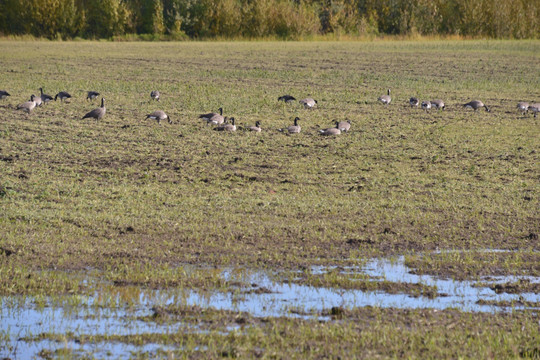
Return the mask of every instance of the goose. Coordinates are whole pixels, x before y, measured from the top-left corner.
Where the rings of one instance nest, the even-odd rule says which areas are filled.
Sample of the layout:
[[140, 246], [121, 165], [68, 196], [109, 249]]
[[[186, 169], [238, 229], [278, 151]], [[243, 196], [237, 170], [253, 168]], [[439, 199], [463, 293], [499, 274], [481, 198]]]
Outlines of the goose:
[[290, 95], [283, 95], [285, 96], [278, 97], [278, 101], [282, 101], [286, 103], [291, 103], [295, 101], [297, 99]]
[[62, 91], [57, 94], [56, 95], [54, 99], [56, 101], [59, 97], [62, 102], [66, 99], [71, 98], [71, 95], [69, 93]]
[[150, 95], [152, 99], [153, 100], [160, 101], [160, 92], [156, 90], [152, 91], [151, 91]]
[[341, 134], [341, 130], [339, 128], [339, 123], [340, 122], [336, 121], [336, 127], [324, 129], [319, 130], [319, 132], [321, 135], [328, 136], [335, 135], [339, 135]]
[[517, 104], [517, 108], [518, 108], [520, 112], [521, 110], [524, 116], [528, 111], [529, 105], [529, 103], [528, 102], [520, 102]]
[[383, 95], [378, 98], [378, 101], [381, 101], [384, 105], [388, 105], [391, 102], [390, 89], [387, 90], [387, 95]]
[[419, 100], [417, 98], [413, 97], [411, 97], [409, 101], [410, 106], [413, 107], [418, 107], [419, 103]]
[[303, 104], [304, 108], [306, 109], [310, 109], [314, 108], [318, 103], [316, 99], [315, 101], [313, 98], [307, 98], [299, 101], [299, 103]]
[[536, 103], [528, 106], [528, 110], [534, 112], [534, 116], [536, 119], [538, 112], [540, 112], [540, 103]]
[[435, 108], [444, 110], [445, 109], [445, 105], [443, 101], [439, 99], [431, 101], [431, 103], [432, 107], [436, 107]]
[[[42, 106], [43, 102], [41, 97], [39, 96], [34, 96], [34, 101], [36, 104], [36, 106]], [[32, 101], [32, 99], [29, 100]]]
[[348, 132], [350, 130], [351, 126], [351, 121], [349, 120], [345, 120], [347, 121], [342, 121], [338, 123], [338, 127], [340, 131], [344, 132]]
[[287, 131], [289, 134], [300, 133], [301, 129], [301, 128], [298, 124], [298, 120], [300, 120], [300, 118], [299, 117], [295, 117], [294, 121], [294, 125], [289, 126], [288, 128], [278, 129], [278, 131], [283, 132]]
[[232, 132], [236, 131], [235, 118], [233, 117], [230, 118], [231, 123], [226, 123], [214, 128], [214, 130], [221, 131], [228, 131]]
[[40, 96], [43, 103], [47, 103], [53, 100], [53, 97], [51, 95], [45, 94], [43, 93], [43, 89], [41, 88], [39, 88], [41, 94]]
[[4, 90], [0, 90], [0, 100], [4, 100], [5, 99], [9, 96], [11, 96], [8, 92]]
[[255, 126], [251, 126], [247, 128], [251, 131], [257, 132], [261, 132], [262, 130], [260, 126], [260, 121], [256, 121]]
[[424, 109], [426, 112], [431, 109], [431, 102], [429, 101], [422, 101], [422, 105], [421, 103], [422, 109]]
[[102, 97], [101, 102], [101, 106], [89, 112], [85, 115], [84, 115], [82, 119], [89, 118], [93, 118], [97, 120], [99, 120], [104, 116], [106, 112], [105, 103], [105, 98]]
[[98, 97], [100, 94], [99, 92], [93, 91], [88, 91], [87, 94], [87, 98], [85, 99], [90, 100], [91, 100], [91, 101]]
[[473, 100], [463, 105], [463, 107], [467, 108], [471, 108], [475, 110], [476, 111], [481, 108], [484, 107], [488, 113], [491, 110], [481, 101], [477, 100]]
[[21, 110], [29, 114], [33, 111], [32, 110], [36, 107], [36, 104], [35, 99], [37, 98], [36, 96], [32, 94], [30, 99], [31, 100], [18, 105], [17, 105], [16, 109], [19, 110]]
[[161, 124], [161, 121], [167, 119], [169, 124], [172, 124], [172, 120], [170, 118], [165, 112], [161, 110], [157, 110], [157, 111], [152, 112], [154, 113], [147, 114], [145, 120], [149, 118], [155, 120], [157, 120], [158, 124]]
[[223, 116], [223, 110], [221, 107], [218, 109], [219, 113], [212, 113], [202, 114], [198, 117], [204, 120], [209, 124], [213, 124], [218, 125], [223, 124], [225, 119]]

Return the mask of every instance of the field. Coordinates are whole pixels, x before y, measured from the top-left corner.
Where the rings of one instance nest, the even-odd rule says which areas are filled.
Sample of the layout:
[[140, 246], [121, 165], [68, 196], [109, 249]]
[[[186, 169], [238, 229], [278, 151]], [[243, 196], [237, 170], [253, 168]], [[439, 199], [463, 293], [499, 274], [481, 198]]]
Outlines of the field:
[[[17, 358], [25, 344], [38, 344], [35, 353], [44, 358], [68, 357], [311, 358], [508, 358], [540, 356], [539, 298], [540, 288], [540, 118], [517, 112], [517, 101], [540, 102], [540, 41], [223, 42], [155, 43], [65, 42], [0, 42], [0, 87], [12, 96], [0, 102], [0, 290], [3, 322], [18, 311], [58, 308], [87, 309], [86, 318], [106, 319], [100, 311], [122, 312], [121, 317], [162, 330], [135, 332], [53, 329], [16, 333], [6, 325], [0, 329], [0, 356]], [[424, 299], [445, 297], [439, 285], [376, 279], [359, 270], [375, 258], [401, 262], [415, 274], [440, 279], [489, 283], [503, 292], [518, 294], [506, 303], [497, 300], [488, 311], [471, 311], [457, 305], [445, 308], [356, 305], [288, 306], [285, 312], [257, 315], [256, 311], [178, 300], [183, 292], [234, 298], [270, 292], [273, 282], [312, 288], [375, 292]], [[261, 120], [262, 132], [216, 132], [197, 116], [221, 108], [243, 128]], [[14, 108], [44, 87], [45, 93], [71, 92], [71, 102], [46, 104], [27, 115]], [[107, 114], [101, 121], [80, 118], [100, 104], [85, 100], [87, 90], [98, 90], [106, 99]], [[423, 100], [444, 99], [446, 110], [428, 112], [407, 105], [411, 95]], [[276, 101], [283, 94], [318, 99], [318, 107], [310, 110]], [[317, 131], [347, 118], [353, 124], [350, 132], [334, 137], [321, 137]], [[160, 108], [170, 115], [173, 124], [145, 120], [145, 115]], [[492, 112], [465, 110], [461, 105], [473, 99], [482, 100]], [[276, 130], [291, 125], [297, 115], [303, 132], [289, 136]], [[269, 286], [257, 286], [249, 274], [265, 274]], [[386, 107], [376, 100], [390, 88], [393, 102]], [[150, 101], [150, 90], [160, 90], [161, 102]], [[114, 345], [134, 346], [127, 355]], [[177, 300], [159, 302], [165, 292]], [[96, 348], [114, 346], [104, 354]], [[96, 346], [80, 350], [80, 343]]]

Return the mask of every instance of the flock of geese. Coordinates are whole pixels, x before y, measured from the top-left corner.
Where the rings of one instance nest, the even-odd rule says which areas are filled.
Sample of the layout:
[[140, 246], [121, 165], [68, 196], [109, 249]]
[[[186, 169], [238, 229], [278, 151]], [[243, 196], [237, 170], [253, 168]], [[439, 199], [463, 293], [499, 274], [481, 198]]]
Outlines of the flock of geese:
[[[43, 88], [39, 88], [40, 92], [40, 96], [31, 95], [30, 100], [20, 104], [15, 108], [29, 114], [36, 108], [54, 100], [63, 102], [72, 97], [68, 92], [62, 91], [56, 94], [54, 98], [50, 95], [44, 93]], [[223, 116], [223, 108], [218, 108], [219, 113], [213, 112], [199, 115], [199, 118], [207, 122], [208, 125], [215, 125], [214, 130], [233, 132], [237, 130], [234, 117], [230, 117]], [[415, 97], [411, 97], [409, 103], [411, 107], [420, 107], [427, 112], [432, 109], [445, 110], [445, 102], [439, 99], [431, 101], [421, 101]], [[328, 136], [337, 135], [349, 131], [351, 127], [351, 123], [349, 119], [346, 121], [335, 121], [335, 127], [319, 130], [319, 134]], [[81, 119], [92, 118], [99, 121], [106, 115], [105, 98], [101, 97], [101, 106], [92, 110], [84, 115]], [[518, 110], [525, 114], [529, 111], [533, 111], [535, 119], [540, 111], [540, 103], [519, 102], [517, 105]], [[171, 118], [162, 110], [158, 110], [146, 115], [146, 119], [156, 120], [159, 124], [165, 120], [172, 124]], [[286, 128], [278, 129], [278, 131], [290, 134], [301, 133], [301, 127], [297, 122], [301, 119], [297, 116], [294, 120], [294, 124]], [[482, 101], [474, 100], [462, 105], [465, 108], [472, 108], [474, 111], [483, 108], [488, 112], [491, 110]], [[312, 109], [317, 107], [318, 101], [312, 98], [306, 98], [298, 101], [306, 109]], [[390, 88], [386, 94], [379, 97], [378, 100], [387, 107], [392, 101]], [[289, 104], [296, 102], [296, 98], [290, 95], [283, 95], [278, 98], [278, 101], [282, 101]], [[256, 132], [261, 132], [262, 130], [260, 121], [256, 121], [255, 126], [250, 126], [245, 129]], [[88, 91], [86, 99], [91, 101], [100, 96], [100, 93], [95, 91]], [[150, 100], [160, 101], [160, 92], [156, 90], [150, 92]], [[10, 94], [4, 90], [0, 90], [0, 100], [5, 100]]]

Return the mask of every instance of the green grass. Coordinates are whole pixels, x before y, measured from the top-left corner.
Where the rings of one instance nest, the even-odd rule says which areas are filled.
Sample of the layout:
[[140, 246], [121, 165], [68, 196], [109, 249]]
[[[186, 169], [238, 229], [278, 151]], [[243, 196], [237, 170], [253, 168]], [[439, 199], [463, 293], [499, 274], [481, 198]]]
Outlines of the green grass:
[[[534, 261], [539, 248], [540, 120], [516, 112], [517, 101], [540, 101], [540, 41], [236, 42], [194, 43], [24, 42], [0, 42], [0, 87], [13, 95], [0, 105], [0, 293], [38, 295], [84, 291], [63, 272], [95, 270], [112, 282], [152, 287], [185, 286], [216, 288], [227, 286], [220, 278], [198, 274], [194, 277], [178, 270], [185, 264], [295, 270], [317, 265], [357, 265], [369, 257], [409, 254], [411, 264], [428, 273], [474, 278], [485, 273], [485, 262], [490, 261], [490, 274], [538, 274]], [[417, 344], [432, 340], [427, 349], [441, 348], [441, 357], [450, 357], [438, 339], [446, 332], [434, 324], [435, 334], [400, 332], [378, 343], [390, 343], [405, 338], [410, 347], [404, 354], [390, 349], [380, 356], [429, 357]], [[263, 133], [217, 133], [197, 119], [198, 115], [221, 108], [243, 126], [262, 121]], [[53, 96], [59, 91], [68, 91], [74, 96], [70, 104], [50, 103], [27, 116], [15, 110], [15, 105], [26, 100], [41, 87]], [[524, 256], [505, 257], [436, 256], [420, 259], [414, 255], [436, 249], [522, 249]], [[515, 339], [499, 348], [482, 347], [480, 352], [463, 351], [465, 357], [514, 357], [529, 340]], [[88, 90], [100, 91], [107, 99], [107, 114], [101, 122], [80, 118], [99, 104], [84, 101]], [[334, 119], [352, 119], [352, 131], [337, 138], [318, 137], [317, 129], [331, 126]], [[429, 113], [407, 107], [411, 95], [423, 100], [444, 99], [448, 110]], [[311, 111], [277, 102], [277, 97], [289, 93], [299, 98], [310, 96], [318, 100], [318, 109]], [[144, 121], [145, 114], [158, 109], [166, 111], [175, 122], [171, 125]], [[483, 100], [493, 111], [466, 111], [459, 105], [474, 99]], [[289, 126], [296, 115], [301, 118], [302, 133], [292, 137], [276, 130]], [[310, 281], [340, 287], [350, 281], [338, 275]], [[350, 330], [332, 322], [315, 336]], [[457, 334], [457, 344], [479, 345], [486, 337], [467, 338]], [[391, 87], [393, 102], [385, 108], [376, 100]], [[161, 103], [150, 103], [149, 92], [157, 88], [162, 94]], [[291, 320], [290, 325], [304, 332], [306, 325]], [[351, 336], [339, 339], [355, 350]], [[380, 318], [377, 326], [389, 327], [388, 319]], [[492, 343], [499, 343], [500, 337], [486, 333]], [[281, 342], [276, 338], [268, 346], [276, 350]], [[363, 346], [380, 350], [379, 345], [368, 341]], [[242, 344], [251, 343], [251, 335], [243, 335]], [[290, 349], [306, 354], [290, 341]]]

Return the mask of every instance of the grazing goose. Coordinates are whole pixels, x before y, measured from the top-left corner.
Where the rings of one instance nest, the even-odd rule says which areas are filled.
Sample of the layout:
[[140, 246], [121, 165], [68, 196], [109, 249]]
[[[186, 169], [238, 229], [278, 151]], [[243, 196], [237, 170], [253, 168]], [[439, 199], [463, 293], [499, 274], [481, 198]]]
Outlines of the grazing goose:
[[87, 98], [85, 99], [90, 100], [91, 100], [91, 101], [98, 97], [100, 94], [99, 92], [93, 91], [88, 91], [87, 94]]
[[349, 120], [345, 120], [347, 121], [342, 121], [338, 123], [338, 128], [343, 132], [348, 132], [350, 130], [351, 126], [351, 121]]
[[413, 107], [418, 107], [419, 103], [419, 100], [417, 98], [413, 97], [411, 97], [409, 101], [410, 106]]
[[524, 116], [528, 111], [529, 107], [529, 103], [527, 102], [520, 102], [517, 104], [517, 108], [523, 113]]
[[226, 123], [214, 128], [214, 130], [221, 131], [228, 131], [232, 132], [236, 131], [235, 118], [233, 117], [230, 118], [231, 123]]
[[53, 100], [53, 97], [51, 95], [45, 94], [43, 93], [43, 89], [41, 88], [39, 88], [41, 94], [40, 96], [43, 103], [47, 103]]
[[278, 98], [278, 101], [282, 101], [286, 103], [291, 103], [295, 101], [297, 99], [290, 95], [285, 95]]
[[487, 112], [490, 112], [490, 110], [482, 101], [476, 100], [474, 100], [467, 103], [462, 106], [466, 108], [471, 108], [475, 111], [483, 107], [485, 108]]
[[278, 131], [283, 132], [287, 131], [289, 134], [300, 133], [301, 129], [301, 128], [298, 124], [298, 120], [300, 120], [300, 118], [299, 117], [295, 117], [294, 121], [294, 125], [292, 125], [285, 129], [278, 129]]
[[341, 134], [341, 130], [339, 128], [339, 123], [340, 122], [336, 121], [336, 127], [324, 129], [319, 130], [319, 133], [322, 135], [326, 136], [337, 135]]
[[149, 118], [155, 120], [157, 120], [158, 124], [161, 124], [161, 121], [167, 119], [169, 124], [172, 124], [172, 120], [170, 118], [165, 112], [161, 110], [157, 110], [150, 114], [147, 114], [145, 120]]
[[318, 102], [312, 98], [305, 98], [307, 99], [300, 100], [299, 103], [303, 104], [304, 108], [306, 109], [310, 109], [314, 108], [317, 104]]
[[102, 96], [101, 102], [101, 106], [89, 112], [85, 115], [84, 115], [82, 119], [89, 118], [93, 118], [97, 120], [99, 120], [104, 116], [106, 112], [105, 104], [105, 100]]
[[431, 101], [431, 103], [432, 107], [436, 107], [435, 108], [444, 110], [445, 109], [445, 105], [443, 101], [439, 99]]
[[56, 101], [59, 97], [62, 102], [66, 99], [71, 98], [71, 95], [69, 93], [62, 91], [57, 94], [56, 95], [54, 99]]
[[391, 102], [390, 89], [387, 90], [387, 95], [383, 95], [378, 98], [378, 101], [381, 101], [384, 105], [388, 105]]
[[151, 91], [150, 95], [152, 99], [153, 100], [160, 101], [160, 92], [156, 90], [152, 91]]
[[1, 90], [0, 91], [0, 100], [4, 100], [5, 99], [9, 96], [11, 96], [7, 91]]
[[37, 99], [37, 97], [36, 96], [32, 94], [30, 99], [31, 100], [18, 105], [17, 105], [16, 109], [19, 110], [21, 110], [29, 114], [30, 114], [35, 107], [36, 107], [36, 103], [35, 99]]
[[426, 112], [431, 109], [431, 102], [429, 101], [422, 101], [422, 105], [421, 103], [422, 109], [424, 109]]
[[536, 104], [529, 105], [528, 110], [534, 112], [534, 116], [536, 119], [538, 112], [540, 112], [540, 103], [534, 103]]
[[219, 113], [212, 113], [202, 114], [198, 117], [204, 120], [209, 124], [213, 124], [218, 125], [223, 124], [225, 119], [223, 116], [223, 110], [221, 107], [218, 109]]
[[256, 121], [255, 126], [251, 126], [247, 128], [251, 131], [257, 132], [261, 132], [262, 130], [260, 126], [260, 121]]

